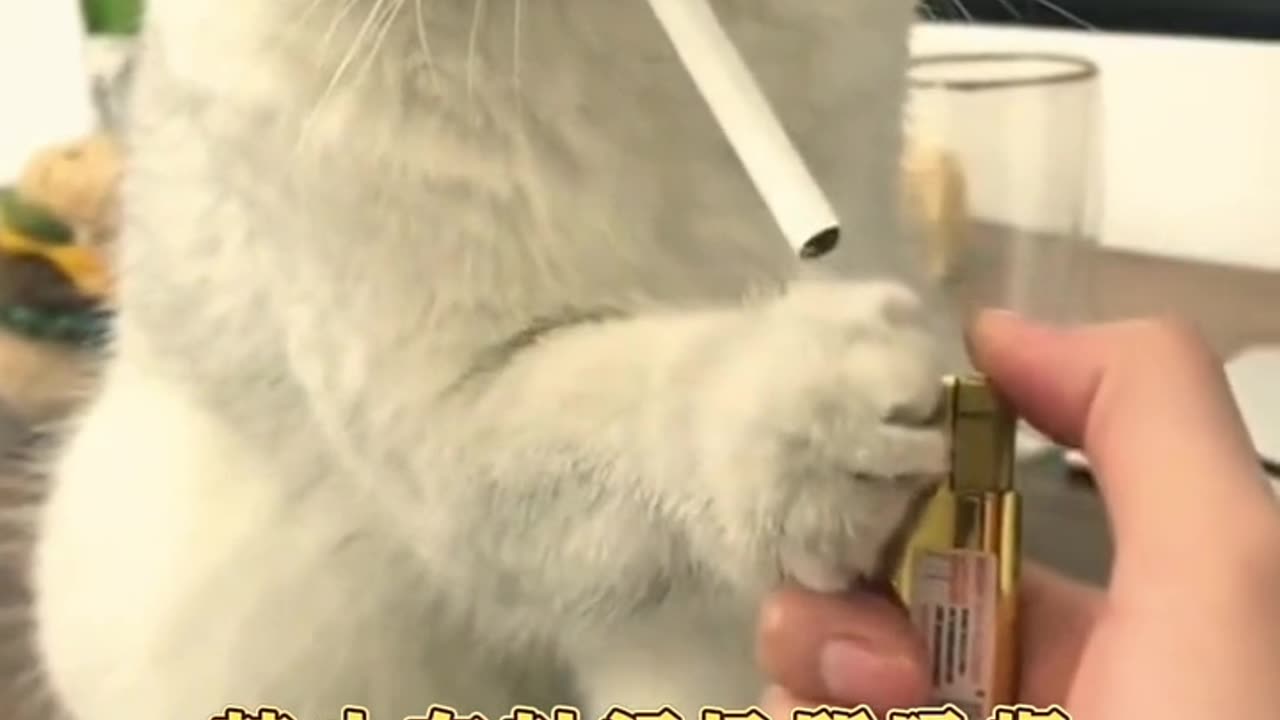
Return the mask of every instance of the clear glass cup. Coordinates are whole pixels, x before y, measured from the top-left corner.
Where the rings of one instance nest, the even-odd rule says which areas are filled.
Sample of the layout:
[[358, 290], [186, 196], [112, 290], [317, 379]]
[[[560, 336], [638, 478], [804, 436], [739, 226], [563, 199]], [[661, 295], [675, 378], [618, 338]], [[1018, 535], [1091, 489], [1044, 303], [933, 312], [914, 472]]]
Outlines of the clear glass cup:
[[1087, 59], [1061, 55], [1026, 53], [924, 55], [911, 60], [906, 133], [906, 177], [924, 242], [921, 251], [931, 276], [961, 316], [979, 307], [1005, 307], [1034, 319], [1062, 323], [1087, 321], [1092, 315], [1092, 257], [1099, 242], [1099, 69]]
[[[1060, 324], [1086, 322], [1094, 318], [1093, 261], [1098, 245], [1100, 217], [1100, 130], [1099, 69], [1089, 59], [1046, 53], [960, 53], [914, 57], [910, 65], [904, 165], [910, 219], [916, 223], [920, 260], [957, 321], [984, 307], [1008, 308], [1034, 320]], [[1034, 454], [1053, 447], [1026, 427], [1019, 437], [1020, 454]]]

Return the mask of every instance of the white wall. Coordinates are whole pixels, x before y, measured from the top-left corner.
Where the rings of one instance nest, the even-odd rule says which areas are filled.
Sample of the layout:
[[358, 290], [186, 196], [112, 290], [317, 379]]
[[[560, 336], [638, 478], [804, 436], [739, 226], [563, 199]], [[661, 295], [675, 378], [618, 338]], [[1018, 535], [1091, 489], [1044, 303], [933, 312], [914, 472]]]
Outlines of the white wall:
[[47, 145], [76, 139], [93, 128], [94, 117], [83, 60], [82, 29], [78, 0], [0, 0], [0, 185], [13, 181], [32, 154]]
[[1102, 69], [1103, 146], [1102, 243], [1149, 252], [1280, 269], [1280, 43], [1241, 42], [1083, 32], [1011, 29], [977, 25], [923, 24], [914, 32], [914, 52], [1021, 50], [1075, 53], [1091, 58]]

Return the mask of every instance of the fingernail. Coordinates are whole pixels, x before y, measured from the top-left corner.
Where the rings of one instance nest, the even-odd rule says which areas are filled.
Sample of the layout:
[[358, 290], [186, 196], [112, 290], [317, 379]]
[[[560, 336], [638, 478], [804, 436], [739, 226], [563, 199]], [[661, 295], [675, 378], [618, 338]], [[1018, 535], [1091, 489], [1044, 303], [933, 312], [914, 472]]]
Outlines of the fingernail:
[[980, 313], [989, 315], [994, 317], [1013, 318], [1017, 318], [1021, 316], [1016, 310], [1006, 307], [992, 306], [981, 309]]
[[1025, 319], [1017, 312], [1006, 308], [995, 307], [991, 308], [981, 308], [973, 312], [969, 317], [965, 325], [963, 333], [965, 348], [971, 358], [975, 355], [976, 334], [981, 326], [989, 322], [1025, 324]]
[[875, 683], [877, 678], [884, 677], [887, 668], [904, 663], [903, 659], [877, 652], [870, 646], [848, 639], [837, 639], [827, 643], [820, 652], [819, 671], [824, 687], [831, 698], [837, 700], [854, 700], [864, 695], [869, 683]]
[[1023, 322], [1024, 318], [1021, 314], [1011, 309], [999, 307], [993, 307], [989, 308], [981, 308], [972, 315], [970, 321], [970, 326], [974, 326], [980, 322], [993, 320], [999, 322]]

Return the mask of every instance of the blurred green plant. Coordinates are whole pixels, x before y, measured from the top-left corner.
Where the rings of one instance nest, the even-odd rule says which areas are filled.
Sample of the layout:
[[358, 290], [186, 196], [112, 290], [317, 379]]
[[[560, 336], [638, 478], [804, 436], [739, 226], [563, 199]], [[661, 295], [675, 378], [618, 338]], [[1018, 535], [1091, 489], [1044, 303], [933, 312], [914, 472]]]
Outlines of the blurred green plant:
[[136, 34], [139, 30], [144, 0], [80, 0], [88, 31], [93, 34], [126, 35]]

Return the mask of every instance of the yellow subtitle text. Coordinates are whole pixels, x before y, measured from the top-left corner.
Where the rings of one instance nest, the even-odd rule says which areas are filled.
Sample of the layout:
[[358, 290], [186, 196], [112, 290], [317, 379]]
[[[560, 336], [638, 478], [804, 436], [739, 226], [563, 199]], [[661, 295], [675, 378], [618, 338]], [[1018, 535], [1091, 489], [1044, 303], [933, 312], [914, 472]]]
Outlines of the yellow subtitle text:
[[[891, 710], [881, 719], [870, 707], [841, 708], [829, 706], [794, 710], [790, 719], [772, 718], [755, 706], [744, 710], [730, 710], [717, 707], [707, 707], [701, 710], [698, 720], [1072, 720], [1071, 716], [1059, 706], [1040, 708], [1027, 705], [998, 706], [985, 718], [971, 717], [952, 703], [938, 707]], [[254, 710], [238, 706], [230, 706], [209, 720], [322, 720], [298, 717], [283, 709], [264, 706]], [[548, 713], [532, 707], [516, 706], [499, 720], [583, 720], [581, 712], [571, 707], [557, 706]], [[669, 706], [648, 710], [636, 710], [615, 706], [595, 720], [687, 720]], [[464, 714], [448, 706], [432, 705], [421, 715], [406, 716], [403, 720], [486, 720], [485, 716], [478, 713]], [[342, 709], [337, 720], [374, 720], [370, 712], [363, 707], [350, 705]]]

